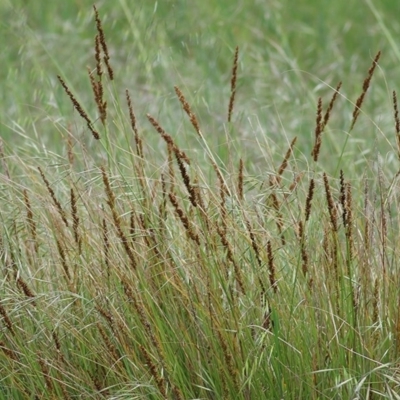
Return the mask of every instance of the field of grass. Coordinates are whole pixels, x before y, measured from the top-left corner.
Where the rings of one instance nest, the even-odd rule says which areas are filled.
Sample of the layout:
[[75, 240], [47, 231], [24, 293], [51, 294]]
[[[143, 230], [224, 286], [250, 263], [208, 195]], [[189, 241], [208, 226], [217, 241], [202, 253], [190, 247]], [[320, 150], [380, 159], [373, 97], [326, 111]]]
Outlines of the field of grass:
[[400, 399], [400, 270], [399, 229], [400, 122], [397, 103], [400, 49], [396, 39], [400, 33], [399, 1], [351, 0], [313, 0], [171, 1], [129, 0], [99, 1], [95, 7], [88, 0], [36, 2], [0, 0], [2, 50], [0, 76], [0, 399], [179, 399]]

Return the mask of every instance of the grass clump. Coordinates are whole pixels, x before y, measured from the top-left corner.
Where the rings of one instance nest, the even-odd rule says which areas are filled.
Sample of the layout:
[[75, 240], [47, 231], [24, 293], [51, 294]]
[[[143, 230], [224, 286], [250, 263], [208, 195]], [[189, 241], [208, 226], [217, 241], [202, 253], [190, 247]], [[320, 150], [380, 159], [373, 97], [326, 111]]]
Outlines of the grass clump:
[[[90, 83], [96, 116], [92, 118], [61, 76], [57, 77], [73, 106], [86, 124], [84, 139], [67, 126], [66, 155], [47, 154], [47, 160], [22, 160], [16, 163], [8, 157], [8, 146], [0, 146], [2, 165], [1, 235], [0, 360], [3, 372], [0, 390], [0, 398], [41, 398], [246, 399], [395, 398], [400, 389], [399, 359], [400, 343], [398, 226], [399, 220], [396, 187], [398, 176], [379, 163], [376, 174], [361, 178], [349, 174], [343, 161], [344, 145], [337, 157], [338, 172], [327, 173], [321, 160], [325, 132], [336, 103], [341, 97], [342, 84], [338, 83], [324, 114], [322, 97], [318, 99], [314, 145], [307, 169], [302, 169], [297, 150], [299, 140], [295, 136], [267, 177], [256, 179], [246, 172], [247, 160], [233, 153], [226, 164], [209, 146], [209, 133], [178, 85], [173, 89], [192, 126], [202, 158], [197, 158], [193, 149], [186, 149], [148, 112], [149, 129], [154, 129], [166, 144], [155, 157], [136, 116], [130, 91], [117, 92], [118, 74], [113, 70], [99, 13], [96, 8], [95, 70], [88, 69]], [[349, 134], [355, 132], [381, 53], [376, 54], [349, 122]], [[234, 51], [226, 130], [234, 127], [240, 49]], [[393, 91], [394, 143], [400, 141], [397, 97]]]

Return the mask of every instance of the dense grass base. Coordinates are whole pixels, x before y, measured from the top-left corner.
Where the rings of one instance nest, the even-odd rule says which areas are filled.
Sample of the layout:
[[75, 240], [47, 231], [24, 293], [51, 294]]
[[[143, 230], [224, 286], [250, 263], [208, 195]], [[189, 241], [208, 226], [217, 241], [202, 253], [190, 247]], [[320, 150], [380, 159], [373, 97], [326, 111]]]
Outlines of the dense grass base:
[[[345, 92], [353, 83], [332, 74], [319, 98], [308, 90], [305, 97], [314, 107], [308, 121], [301, 106], [290, 111], [297, 115], [293, 123], [277, 111], [269, 126], [259, 110], [248, 112], [237, 98], [250, 93], [240, 49], [231, 48], [221, 64], [222, 75], [215, 73], [195, 95], [187, 84], [175, 86], [170, 76], [157, 76], [157, 65], [147, 71], [156, 86], [159, 79], [170, 86], [168, 96], [156, 98], [163, 88], [151, 89], [144, 83], [134, 95], [124, 88], [128, 80], [121, 72], [122, 49], [112, 42], [108, 17], [117, 11], [94, 8], [96, 40], [78, 40], [78, 46], [94, 53], [84, 61], [92, 66], [77, 73], [85, 84], [73, 84], [81, 79], [64, 73], [63, 68], [48, 76], [59, 104], [52, 103], [46, 119], [27, 118], [24, 122], [9, 124], [1, 144], [0, 255], [1, 261], [0, 330], [0, 399], [99, 399], [397, 399], [400, 388], [399, 358], [400, 344], [398, 159], [400, 131], [396, 91], [385, 92], [373, 81], [380, 78], [380, 53], [363, 61], [364, 77], [354, 84], [358, 91], [351, 102]], [[210, 95], [213, 87], [224, 81], [226, 89], [223, 106]], [[133, 13], [122, 0], [119, 5], [129, 20], [134, 36]], [[16, 147], [10, 132], [17, 132], [24, 143]], [[378, 22], [382, 12], [367, 2]], [[175, 32], [177, 42], [183, 33], [182, 27]], [[378, 95], [387, 100], [371, 105]], [[41, 135], [40, 126], [55, 136]], [[164, 35], [154, 27], [146, 33]], [[178, 77], [180, 72], [171, 68], [171, 76]], [[266, 135], [272, 128], [282, 134]], [[255, 2], [256, 13], [265, 7]], [[282, 135], [283, 126], [294, 128]], [[296, 42], [287, 35], [287, 44]], [[376, 142], [366, 142], [376, 134]], [[245, 105], [259, 104], [250, 99]]]

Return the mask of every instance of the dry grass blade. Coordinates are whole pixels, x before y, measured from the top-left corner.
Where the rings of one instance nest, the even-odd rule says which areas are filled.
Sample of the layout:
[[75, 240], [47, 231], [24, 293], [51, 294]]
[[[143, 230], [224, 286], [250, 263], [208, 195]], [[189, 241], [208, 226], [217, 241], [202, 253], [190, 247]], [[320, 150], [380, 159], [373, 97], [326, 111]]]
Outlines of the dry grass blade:
[[371, 66], [368, 72], [368, 75], [364, 81], [361, 95], [359, 97], [356, 102], [355, 107], [353, 111], [353, 116], [350, 131], [353, 129], [356, 122], [360, 113], [361, 107], [363, 103], [366, 94], [370, 85], [371, 80], [378, 62], [381, 55], [381, 54], [380, 50], [375, 57]]
[[232, 122], [231, 121], [234, 105], [236, 93], [237, 72], [238, 66], [238, 61], [239, 47], [236, 47], [235, 52], [232, 70], [231, 81], [231, 92], [228, 109], [228, 122]]

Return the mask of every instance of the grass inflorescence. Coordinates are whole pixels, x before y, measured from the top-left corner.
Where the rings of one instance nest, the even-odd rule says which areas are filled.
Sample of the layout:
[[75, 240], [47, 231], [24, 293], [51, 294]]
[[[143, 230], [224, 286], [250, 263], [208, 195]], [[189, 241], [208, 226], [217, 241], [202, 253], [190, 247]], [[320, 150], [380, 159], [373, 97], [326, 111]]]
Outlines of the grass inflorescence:
[[[65, 156], [57, 155], [58, 163], [42, 162], [37, 158], [18, 164], [25, 174], [18, 174], [2, 144], [0, 153], [7, 195], [0, 204], [2, 217], [0, 252], [1, 267], [0, 326], [1, 398], [87, 399], [250, 399], [395, 398], [400, 389], [399, 228], [397, 174], [378, 164], [376, 175], [360, 178], [352, 175], [338, 153], [340, 168], [336, 174], [325, 170], [322, 158], [324, 140], [343, 89], [341, 81], [332, 91], [331, 99], [324, 113], [322, 96], [318, 98], [311, 159], [302, 160], [297, 150], [302, 138], [294, 135], [279, 155], [280, 163], [259, 180], [248, 174], [246, 155], [233, 153], [226, 164], [211, 148], [207, 126], [178, 86], [172, 86], [197, 138], [200, 153], [182, 147], [179, 137], [164, 130], [162, 118], [146, 112], [148, 131], [140, 129], [129, 90], [115, 91], [120, 78], [113, 68], [99, 11], [94, 7], [96, 34], [94, 45], [95, 70], [89, 69], [89, 79], [102, 129], [102, 138], [61, 75], [58, 80], [95, 141], [87, 148], [68, 126]], [[233, 136], [235, 121], [234, 105], [238, 102], [239, 49], [234, 51], [227, 122]], [[349, 130], [354, 134], [381, 52], [374, 59], [352, 113]], [[400, 128], [396, 91], [391, 96], [395, 121], [393, 147], [398, 156]], [[163, 141], [161, 150], [150, 147], [145, 139], [156, 131]], [[115, 135], [127, 137], [128, 148], [122, 148]]]

